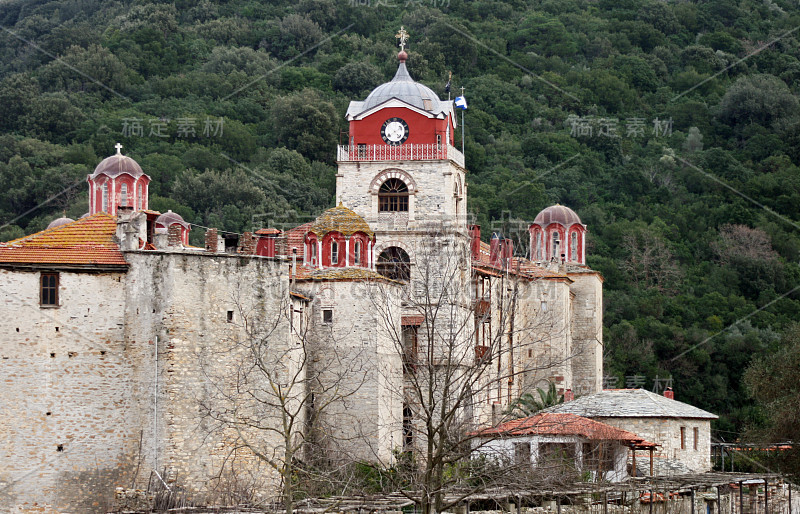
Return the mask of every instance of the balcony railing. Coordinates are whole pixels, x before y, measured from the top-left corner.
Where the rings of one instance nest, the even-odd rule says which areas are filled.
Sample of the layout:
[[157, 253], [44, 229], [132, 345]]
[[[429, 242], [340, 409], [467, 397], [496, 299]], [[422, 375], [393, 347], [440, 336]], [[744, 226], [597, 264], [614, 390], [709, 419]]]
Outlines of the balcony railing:
[[338, 162], [357, 161], [382, 161], [405, 160], [451, 160], [460, 166], [464, 168], [464, 155], [454, 147], [450, 145], [424, 144], [404, 144], [399, 146], [383, 145], [339, 145], [337, 157]]

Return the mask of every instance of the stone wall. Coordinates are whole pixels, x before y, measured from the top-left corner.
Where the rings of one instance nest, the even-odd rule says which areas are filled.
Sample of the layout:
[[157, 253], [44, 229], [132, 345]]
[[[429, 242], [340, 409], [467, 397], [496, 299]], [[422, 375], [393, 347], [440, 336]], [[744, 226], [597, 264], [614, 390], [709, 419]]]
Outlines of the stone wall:
[[[657, 449], [655, 456], [678, 460], [695, 472], [711, 471], [710, 431], [710, 421], [701, 419], [659, 418], [634, 418], [611, 417], [607, 418], [592, 418], [605, 423], [629, 431], [661, 446]], [[681, 448], [681, 427], [685, 427], [684, 449]], [[694, 431], [696, 427], [698, 432], [697, 450], [694, 449]], [[643, 456], [647, 453], [641, 452]]]
[[140, 355], [151, 351], [150, 343], [127, 344], [124, 337], [124, 302], [125, 274], [60, 272], [58, 308], [41, 307], [39, 295], [40, 272], [0, 270], [0, 289], [2, 296], [0, 323], [0, 364], [3, 378], [0, 387], [0, 511], [29, 510], [48, 507], [55, 511], [88, 512], [110, 509], [115, 485], [132, 485], [139, 461], [138, 444], [142, 435], [140, 419], [131, 378]]
[[[132, 252], [125, 254], [131, 265], [125, 292], [126, 339], [132, 344], [143, 341], [158, 342], [158, 355], [151, 354], [147, 364], [141, 367], [135, 378], [135, 397], [147, 405], [148, 416], [143, 427], [145, 436], [142, 443], [143, 466], [147, 471], [158, 471], [170, 486], [184, 489], [192, 501], [214, 501], [233, 487], [255, 488], [267, 495], [274, 493], [275, 475], [247, 446], [281, 452], [283, 439], [270, 429], [281, 422], [280, 411], [269, 406], [273, 398], [263, 397], [257, 402], [248, 401], [250, 391], [270, 391], [270, 382], [283, 384], [296, 375], [299, 359], [297, 346], [289, 333], [288, 275], [275, 259], [185, 253]], [[230, 421], [233, 417], [257, 424], [238, 432]]]
[[[317, 282], [299, 282], [296, 288], [312, 298], [310, 319], [311, 329], [309, 336], [313, 356], [308, 367], [308, 374], [316, 390], [315, 406], [321, 409], [316, 427], [324, 445], [332, 452], [331, 457], [344, 454], [351, 458], [391, 465], [394, 450], [402, 447], [401, 431], [403, 400], [402, 366], [396, 329], [400, 328], [399, 286], [389, 282], [321, 281]], [[330, 312], [327, 319], [325, 311]]]
[[569, 288], [573, 295], [571, 313], [571, 325], [573, 356], [571, 363], [573, 381], [572, 388], [575, 395], [582, 395], [595, 393], [602, 391], [603, 361], [603, 326], [602, 279], [598, 273], [590, 270], [583, 270], [568, 274], [573, 281]]

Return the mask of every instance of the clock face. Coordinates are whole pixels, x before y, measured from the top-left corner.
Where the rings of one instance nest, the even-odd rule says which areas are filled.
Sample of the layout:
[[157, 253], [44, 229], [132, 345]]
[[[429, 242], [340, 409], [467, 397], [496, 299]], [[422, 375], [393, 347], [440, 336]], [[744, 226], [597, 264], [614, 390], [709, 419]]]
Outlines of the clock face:
[[386, 143], [390, 145], [399, 145], [405, 142], [409, 135], [409, 129], [407, 123], [400, 118], [391, 118], [385, 121], [381, 129], [381, 136]]

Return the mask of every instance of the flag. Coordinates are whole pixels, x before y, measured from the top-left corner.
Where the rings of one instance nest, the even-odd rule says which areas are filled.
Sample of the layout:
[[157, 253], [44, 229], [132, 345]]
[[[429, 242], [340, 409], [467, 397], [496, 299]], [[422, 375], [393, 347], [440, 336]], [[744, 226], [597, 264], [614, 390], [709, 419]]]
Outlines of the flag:
[[466, 110], [467, 108], [467, 102], [464, 96], [460, 96], [455, 98], [455, 107], [460, 108], [458, 109]]

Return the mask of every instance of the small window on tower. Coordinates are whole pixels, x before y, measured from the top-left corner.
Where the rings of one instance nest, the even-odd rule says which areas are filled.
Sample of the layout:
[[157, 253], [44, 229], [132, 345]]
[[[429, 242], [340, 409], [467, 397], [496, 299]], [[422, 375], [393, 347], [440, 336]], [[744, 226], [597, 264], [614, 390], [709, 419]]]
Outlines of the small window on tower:
[[437, 134], [436, 136], [436, 140], [437, 148], [441, 148], [442, 141], [442, 137], [441, 134]]
[[102, 201], [101, 205], [102, 207], [102, 211], [107, 212], [108, 212], [108, 205], [109, 191], [108, 184], [107, 182], [103, 184], [102, 193]]
[[142, 188], [142, 184], [139, 184], [138, 187], [138, 210], [142, 210], [143, 208], [143, 199]]
[[571, 232], [571, 243], [570, 254], [571, 252], [570, 260], [574, 262], [578, 260], [577, 254], [578, 250], [578, 232]]
[[58, 297], [59, 277], [58, 273], [41, 273], [40, 294], [40, 305], [49, 307], [58, 306]]
[[354, 263], [356, 266], [360, 265], [361, 247], [361, 241], [355, 241], [354, 246]]
[[333, 310], [331, 309], [323, 309], [322, 313], [323, 315], [323, 323], [326, 324], [332, 324], [333, 322]]
[[316, 242], [312, 242], [311, 245], [311, 261], [312, 265], [316, 265], [317, 261], [317, 246]]
[[331, 244], [331, 263], [335, 265], [336, 264], [338, 264], [338, 244], [336, 241], [332, 241]]
[[128, 189], [127, 184], [122, 183], [120, 191], [120, 205], [124, 207], [129, 205], [128, 204]]
[[358, 153], [358, 157], [361, 158], [365, 158], [367, 153], [366, 146], [366, 144], [360, 143], [357, 146]]
[[409, 193], [408, 188], [402, 180], [395, 178], [390, 178], [381, 185], [379, 192], [379, 212], [407, 212], [409, 209]]

